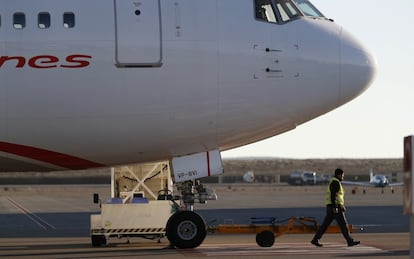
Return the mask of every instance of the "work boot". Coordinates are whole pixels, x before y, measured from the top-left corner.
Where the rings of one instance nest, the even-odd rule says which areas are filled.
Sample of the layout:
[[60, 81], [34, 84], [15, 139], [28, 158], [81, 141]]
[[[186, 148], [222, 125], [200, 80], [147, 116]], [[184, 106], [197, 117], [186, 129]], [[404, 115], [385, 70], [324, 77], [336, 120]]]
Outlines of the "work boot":
[[319, 240], [317, 239], [313, 239], [311, 240], [311, 244], [312, 244], [318, 247], [322, 247], [323, 246], [320, 242], [319, 244]]
[[354, 246], [360, 244], [360, 241], [356, 241], [352, 240], [348, 242], [348, 246]]

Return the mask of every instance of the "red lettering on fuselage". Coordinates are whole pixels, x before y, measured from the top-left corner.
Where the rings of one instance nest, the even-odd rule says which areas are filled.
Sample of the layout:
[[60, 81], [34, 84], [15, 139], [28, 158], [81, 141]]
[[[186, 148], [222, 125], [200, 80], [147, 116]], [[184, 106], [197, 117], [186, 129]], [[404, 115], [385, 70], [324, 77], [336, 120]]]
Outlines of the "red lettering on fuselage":
[[43, 55], [39, 56], [36, 56], [29, 59], [28, 64], [30, 67], [35, 68], [52, 68], [57, 67], [56, 63], [57, 64], [59, 60], [57, 57], [48, 55]]
[[92, 56], [88, 55], [78, 54], [67, 55], [62, 63], [58, 57], [51, 55], [41, 55], [35, 56], [28, 58], [21, 56], [0, 56], [0, 69], [4, 66], [9, 63], [15, 66], [15, 68], [20, 68], [29, 67], [39, 69], [47, 69], [60, 68], [58, 67], [65, 68], [80, 68], [89, 67]]
[[16, 68], [20, 68], [24, 67], [26, 58], [19, 56], [15, 56], [11, 57], [7, 56], [1, 56], [0, 59], [0, 67], [2, 67], [4, 63], [11, 60], [15, 60], [17, 61], [16, 66]]
[[90, 62], [89, 61], [92, 57], [87, 55], [83, 55], [77, 54], [79, 55], [70, 55], [66, 57], [67, 64], [62, 64], [61, 67], [68, 68], [80, 68], [89, 66]]

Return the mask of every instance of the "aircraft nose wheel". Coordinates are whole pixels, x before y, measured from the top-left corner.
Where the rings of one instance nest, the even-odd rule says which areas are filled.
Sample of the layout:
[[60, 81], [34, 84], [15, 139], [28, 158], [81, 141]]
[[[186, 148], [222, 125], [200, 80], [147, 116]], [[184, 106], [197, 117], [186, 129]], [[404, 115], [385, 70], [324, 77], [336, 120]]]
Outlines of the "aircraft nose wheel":
[[171, 244], [172, 245], [178, 248], [194, 248], [200, 245], [204, 240], [206, 236], [206, 226], [204, 220], [197, 214], [191, 211], [180, 211], [171, 216], [167, 223], [166, 228], [166, 235]]
[[177, 228], [178, 232], [177, 233], [180, 238], [184, 240], [190, 240], [194, 238], [196, 236], [197, 232], [197, 227], [194, 223], [194, 222], [189, 221], [185, 221], [181, 223], [180, 223]]

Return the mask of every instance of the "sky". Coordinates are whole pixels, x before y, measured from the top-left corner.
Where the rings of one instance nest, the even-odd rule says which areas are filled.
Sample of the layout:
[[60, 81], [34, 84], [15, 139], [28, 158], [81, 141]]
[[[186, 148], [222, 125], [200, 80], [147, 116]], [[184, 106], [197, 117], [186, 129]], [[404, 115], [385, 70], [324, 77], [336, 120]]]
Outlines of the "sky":
[[222, 158], [247, 157], [271, 157], [304, 159], [309, 158], [403, 158], [403, 137], [414, 134], [414, 30], [412, 26], [412, 12], [414, 5], [414, 0], [310, 0], [326, 17], [330, 18], [353, 34], [373, 53], [378, 63], [376, 79], [368, 90], [352, 101], [324, 115], [299, 126], [295, 129], [286, 133], [242, 147], [222, 152]]

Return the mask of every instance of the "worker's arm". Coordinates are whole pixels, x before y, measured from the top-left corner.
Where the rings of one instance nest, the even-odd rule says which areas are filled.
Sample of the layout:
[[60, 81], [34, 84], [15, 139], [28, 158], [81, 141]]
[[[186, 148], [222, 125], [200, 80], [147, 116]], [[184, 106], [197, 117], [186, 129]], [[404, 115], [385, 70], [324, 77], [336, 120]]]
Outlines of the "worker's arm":
[[339, 191], [340, 187], [339, 183], [336, 181], [332, 181], [332, 183], [330, 185], [330, 191], [331, 195], [330, 200], [331, 198], [331, 204], [335, 205], [334, 206], [334, 207], [338, 207], [341, 205], [337, 204], [336, 203], [336, 196]]

